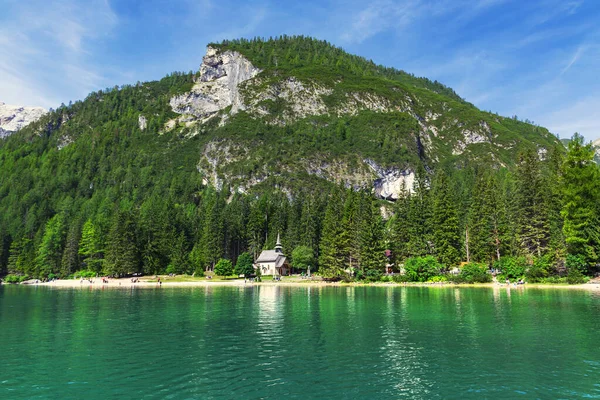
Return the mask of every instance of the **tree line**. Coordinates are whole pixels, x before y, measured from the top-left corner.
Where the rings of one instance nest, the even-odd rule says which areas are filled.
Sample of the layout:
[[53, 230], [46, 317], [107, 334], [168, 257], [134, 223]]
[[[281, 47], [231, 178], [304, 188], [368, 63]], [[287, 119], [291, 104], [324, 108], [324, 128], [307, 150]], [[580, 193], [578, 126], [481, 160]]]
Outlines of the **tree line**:
[[[201, 185], [182, 196], [176, 183], [171, 183], [168, 196], [153, 193], [140, 201], [108, 191], [84, 201], [69, 200], [33, 234], [14, 235], [4, 224], [0, 229], [0, 271], [5, 274], [33, 277], [67, 277], [82, 270], [97, 274], [118, 276], [134, 273], [156, 274], [163, 273], [190, 274], [212, 269], [222, 259], [230, 260], [233, 266], [241, 254], [255, 260], [262, 249], [273, 249], [278, 233], [293, 265], [293, 250], [299, 248], [312, 252], [313, 267], [324, 277], [354, 276], [360, 278], [380, 276], [386, 269], [416, 271], [415, 280], [440, 274], [464, 263], [478, 264], [489, 268], [520, 269], [534, 280], [570, 273], [591, 274], [597, 271], [600, 258], [600, 168], [593, 162], [594, 150], [578, 135], [574, 135], [566, 154], [558, 148], [542, 157], [533, 149], [519, 155], [516, 168], [512, 170], [484, 165], [468, 166], [460, 170], [439, 168], [429, 173], [423, 168], [416, 171], [414, 185], [406, 188], [395, 203], [377, 199], [368, 190], [357, 191], [334, 185], [316, 192], [302, 191], [289, 195], [277, 190], [248, 195]], [[433, 265], [435, 273], [423, 272]], [[298, 265], [306, 266], [298, 255]]]

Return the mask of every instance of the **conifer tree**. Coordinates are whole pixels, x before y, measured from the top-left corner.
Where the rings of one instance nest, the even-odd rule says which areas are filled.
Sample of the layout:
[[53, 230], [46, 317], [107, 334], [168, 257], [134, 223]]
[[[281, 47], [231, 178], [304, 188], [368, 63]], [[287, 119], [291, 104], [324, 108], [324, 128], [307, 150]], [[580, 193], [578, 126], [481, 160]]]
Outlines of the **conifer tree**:
[[600, 174], [599, 167], [593, 161], [594, 153], [591, 144], [585, 144], [582, 136], [575, 134], [569, 144], [567, 153], [562, 170], [562, 182], [563, 207], [561, 213], [564, 219], [563, 229], [568, 253], [575, 256], [582, 256], [590, 266], [598, 262], [600, 258]]
[[360, 227], [359, 231], [360, 255], [360, 267], [363, 272], [375, 271], [384, 272], [386, 261], [385, 254], [383, 222], [379, 208], [370, 195], [362, 194]]
[[104, 260], [104, 252], [99, 232], [96, 226], [91, 219], [88, 219], [83, 226], [81, 238], [79, 245], [79, 254], [82, 258], [82, 261], [88, 270], [99, 272], [101, 271]]
[[425, 169], [421, 167], [416, 172], [415, 180], [413, 186], [413, 193], [411, 196], [407, 215], [407, 219], [409, 230], [409, 239], [407, 245], [407, 251], [410, 256], [424, 256], [432, 253], [431, 210], [431, 200], [429, 190], [429, 185], [426, 174]]
[[38, 248], [35, 263], [36, 261], [37, 272], [38, 276], [47, 277], [52, 273], [57, 274], [60, 269], [60, 265], [64, 243], [64, 233], [63, 214], [57, 214], [46, 223], [46, 224], [42, 240]]
[[345, 262], [343, 254], [341, 250], [340, 241], [343, 229], [341, 219], [342, 215], [341, 202], [338, 190], [334, 190], [329, 199], [329, 202], [326, 210], [323, 224], [323, 228], [320, 245], [319, 260], [319, 270], [322, 276], [329, 278], [341, 276], [344, 272]]
[[81, 227], [80, 222], [74, 221], [69, 228], [66, 240], [65, 247], [61, 261], [60, 274], [63, 278], [78, 270], [80, 268], [81, 262], [79, 255], [79, 242], [81, 238]]
[[403, 180], [399, 197], [394, 208], [394, 214], [391, 220], [391, 245], [393, 254], [396, 261], [397, 262], [403, 261], [410, 256], [408, 248], [409, 236], [410, 233], [408, 216], [410, 204], [410, 196]]
[[106, 274], [112, 276], [122, 276], [131, 273], [139, 272], [140, 266], [140, 262], [138, 248], [136, 240], [136, 224], [132, 212], [128, 210], [117, 210], [114, 215], [112, 225], [108, 236], [106, 254], [103, 271]]
[[548, 192], [542, 177], [538, 155], [533, 149], [529, 149], [520, 155], [516, 173], [516, 202], [518, 206], [518, 217], [517, 221], [521, 250], [528, 254], [534, 255], [538, 257], [545, 253], [549, 246], [550, 227], [546, 200]]
[[434, 182], [433, 193], [433, 213], [432, 217], [433, 225], [433, 236], [435, 247], [435, 252], [439, 261], [447, 267], [453, 266], [458, 264], [460, 260], [461, 237], [458, 214], [456, 208], [456, 199], [453, 195], [449, 178], [442, 169], [437, 175]]

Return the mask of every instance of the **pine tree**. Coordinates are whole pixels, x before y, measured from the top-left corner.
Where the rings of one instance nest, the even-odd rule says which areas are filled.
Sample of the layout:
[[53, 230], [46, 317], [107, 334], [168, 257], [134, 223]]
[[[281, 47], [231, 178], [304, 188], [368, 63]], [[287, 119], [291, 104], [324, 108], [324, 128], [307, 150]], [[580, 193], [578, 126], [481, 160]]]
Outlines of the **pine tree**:
[[65, 277], [80, 269], [81, 261], [79, 255], [79, 244], [81, 237], [81, 224], [75, 220], [70, 227], [66, 239], [65, 247], [62, 258], [60, 273], [61, 277]]
[[562, 170], [562, 181], [563, 207], [561, 213], [564, 219], [563, 229], [568, 253], [572, 255], [584, 257], [589, 266], [598, 262], [600, 258], [600, 174], [599, 167], [593, 162], [594, 152], [590, 144], [585, 144], [582, 136], [575, 134], [569, 144], [567, 153]]
[[82, 229], [81, 239], [79, 245], [79, 250], [78, 252], [86, 269], [99, 273], [102, 269], [104, 261], [104, 252], [100, 236], [98, 229], [91, 219], [88, 219], [85, 223]]
[[36, 259], [37, 275], [41, 277], [47, 277], [51, 274], [57, 274], [60, 270], [60, 265], [64, 243], [64, 233], [63, 214], [57, 214], [47, 222], [41, 242], [38, 248]]
[[207, 270], [212, 270], [217, 262], [223, 255], [224, 239], [224, 231], [222, 211], [224, 208], [225, 203], [219, 194], [212, 189], [209, 189], [205, 200], [205, 207], [203, 229], [202, 235], [200, 241], [200, 247], [202, 255], [202, 260], [205, 265]]
[[139, 271], [140, 265], [139, 253], [136, 240], [136, 226], [132, 212], [128, 211], [118, 210], [113, 217], [113, 222], [108, 236], [106, 254], [103, 271], [106, 274], [112, 276], [121, 276]]
[[360, 250], [360, 237], [359, 228], [360, 224], [359, 195], [352, 191], [347, 191], [346, 198], [343, 207], [343, 213], [341, 223], [341, 230], [338, 242], [339, 249], [344, 260], [344, 268], [351, 270], [359, 266]]
[[456, 208], [456, 200], [452, 192], [450, 181], [445, 172], [442, 169], [437, 175], [434, 182], [433, 195], [433, 213], [432, 217], [433, 225], [433, 236], [435, 247], [435, 253], [439, 261], [447, 267], [453, 266], [458, 264], [460, 260], [461, 237], [458, 214]]
[[516, 200], [518, 207], [518, 232], [521, 246], [521, 250], [528, 254], [539, 257], [547, 251], [550, 238], [550, 226], [548, 218], [547, 200], [548, 196], [548, 189], [545, 185], [541, 174], [540, 165], [537, 153], [532, 149], [527, 149], [520, 157], [516, 172], [517, 193]]
[[402, 182], [402, 185], [400, 195], [394, 207], [394, 214], [390, 222], [391, 228], [391, 244], [392, 250], [396, 263], [404, 260], [410, 256], [408, 246], [410, 230], [408, 225], [409, 223], [408, 216], [410, 204], [410, 195], [406, 189], [405, 182]]
[[431, 200], [429, 190], [429, 186], [425, 170], [421, 166], [416, 173], [415, 180], [413, 186], [413, 193], [410, 197], [410, 201], [407, 216], [408, 231], [409, 233], [407, 247], [407, 252], [411, 257], [418, 256], [424, 256], [432, 253], [431, 210]]
[[186, 238], [184, 233], [182, 232], [176, 235], [171, 247], [169, 267], [167, 270], [168, 273], [182, 274], [186, 274], [191, 272], [191, 267], [189, 257], [189, 252]]
[[343, 229], [341, 221], [342, 214], [340, 198], [338, 191], [334, 190], [331, 196], [326, 210], [323, 224], [323, 228], [320, 245], [319, 264], [319, 270], [322, 276], [327, 278], [338, 277], [344, 273], [345, 262], [343, 254], [341, 250], [340, 241]]
[[384, 237], [383, 222], [379, 208], [370, 195], [362, 194], [362, 202], [359, 234], [360, 264], [361, 270], [365, 273], [372, 271], [384, 272], [386, 264], [384, 241]]

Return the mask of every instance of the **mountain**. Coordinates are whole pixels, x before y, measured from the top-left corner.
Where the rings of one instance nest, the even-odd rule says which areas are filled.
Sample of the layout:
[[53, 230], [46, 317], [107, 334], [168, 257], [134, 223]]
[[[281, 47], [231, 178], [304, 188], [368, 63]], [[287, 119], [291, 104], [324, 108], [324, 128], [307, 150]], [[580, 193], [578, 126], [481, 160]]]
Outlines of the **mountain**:
[[[480, 250], [468, 246], [475, 260], [497, 259], [497, 254], [540, 254], [549, 234], [538, 242], [509, 240], [490, 254], [487, 243], [500, 243], [485, 236], [484, 215], [492, 201], [506, 224], [502, 234], [514, 239], [518, 221], [528, 238], [540, 236], [526, 224], [560, 206], [538, 203], [555, 201], [556, 168], [565, 147], [545, 128], [479, 110], [445, 85], [351, 55], [328, 43], [307, 37], [283, 37], [267, 40], [240, 40], [209, 44], [198, 72], [172, 73], [162, 79], [91, 92], [85, 99], [61, 106], [0, 141], [0, 271], [35, 276], [68, 275], [82, 268], [108, 274], [203, 271], [224, 256], [234, 261], [245, 250], [254, 257], [274, 245], [279, 232], [287, 252], [299, 245], [310, 246], [319, 265], [342, 269], [342, 258], [381, 267], [384, 243], [393, 244], [399, 261], [409, 256], [438, 255], [449, 265], [468, 258], [461, 243], [468, 223], [470, 237], [479, 237]], [[554, 212], [549, 225], [560, 243], [559, 212]], [[390, 229], [384, 229], [381, 211], [404, 216], [390, 219]], [[389, 203], [414, 187], [416, 195]]]
[[[534, 148], [542, 155], [559, 141], [544, 128], [479, 110], [444, 85], [391, 68], [379, 66], [361, 57], [351, 55], [323, 41], [301, 37], [283, 37], [270, 40], [238, 40], [209, 45], [198, 72], [186, 75], [185, 83], [167, 89], [174, 94], [166, 102], [151, 95], [152, 87], [159, 83], [147, 83], [94, 93], [69, 108], [56, 110], [49, 119], [64, 119], [49, 133], [58, 149], [72, 143], [77, 146], [78, 138], [103, 129], [108, 122], [126, 124], [130, 130], [133, 119], [149, 141], [163, 141], [177, 136], [182, 142], [170, 146], [183, 146], [186, 153], [191, 152], [189, 161], [201, 174], [204, 180], [219, 188], [226, 184], [233, 190], [247, 192], [265, 185], [276, 185], [287, 190], [315, 179], [341, 183], [352, 188], [373, 187], [382, 198], [397, 198], [403, 185], [410, 190], [417, 168], [422, 166], [429, 170], [439, 163], [461, 165], [472, 161], [493, 163], [502, 166], [512, 166], [519, 151], [525, 148]], [[102, 118], [90, 118], [86, 110], [93, 110], [96, 115], [107, 107], [108, 96], [119, 102]]]
[[33, 107], [13, 106], [0, 102], [0, 138], [5, 137], [17, 131], [32, 122], [37, 120], [48, 111], [40, 107]]

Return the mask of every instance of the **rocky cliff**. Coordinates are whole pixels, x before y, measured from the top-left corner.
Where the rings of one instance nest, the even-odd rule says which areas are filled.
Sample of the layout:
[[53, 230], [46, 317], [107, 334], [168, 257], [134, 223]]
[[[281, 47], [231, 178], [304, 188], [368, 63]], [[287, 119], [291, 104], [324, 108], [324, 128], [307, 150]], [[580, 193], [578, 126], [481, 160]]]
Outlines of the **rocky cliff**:
[[31, 107], [13, 106], [0, 102], [0, 138], [5, 137], [19, 130], [30, 123], [37, 120], [48, 111], [40, 107]]
[[[403, 190], [411, 191], [417, 164], [424, 163], [426, 167], [450, 159], [485, 159], [500, 165], [507, 165], [524, 142], [535, 136], [539, 153], [544, 154], [557, 140], [546, 130], [479, 110], [457, 97], [435, 92], [436, 86], [420, 88], [418, 79], [398, 75], [403, 79], [400, 83], [390, 78], [368, 77], [339, 68], [333, 76], [329, 68], [309, 66], [301, 61], [287, 69], [281, 65], [276, 52], [271, 51], [271, 61], [260, 62], [260, 56], [243, 46], [213, 44], [208, 47], [193, 87], [189, 92], [171, 98], [170, 103], [173, 111], [180, 116], [165, 123], [164, 131], [187, 129], [188, 135], [194, 136], [218, 126], [221, 130], [236, 129], [239, 139], [236, 143], [230, 139], [211, 140], [203, 150], [198, 169], [210, 182], [229, 182], [243, 190], [275, 176], [306, 174], [355, 187], [370, 187], [382, 198], [397, 199]], [[348, 143], [346, 136], [355, 136], [353, 142], [368, 142], [374, 152], [368, 154], [355, 145], [355, 154], [334, 154], [330, 151], [317, 151], [293, 161], [262, 158], [250, 173], [238, 174], [236, 170], [256, 153], [257, 142], [242, 144], [246, 138], [238, 128], [226, 127], [246, 119], [241, 130], [250, 125], [275, 127], [290, 132], [313, 136], [313, 141], [331, 141], [318, 132], [334, 129]], [[258, 145], [278, 148], [277, 143], [263, 141]], [[244, 149], [232, 157], [231, 148]], [[259, 54], [267, 52], [263, 47]]]

